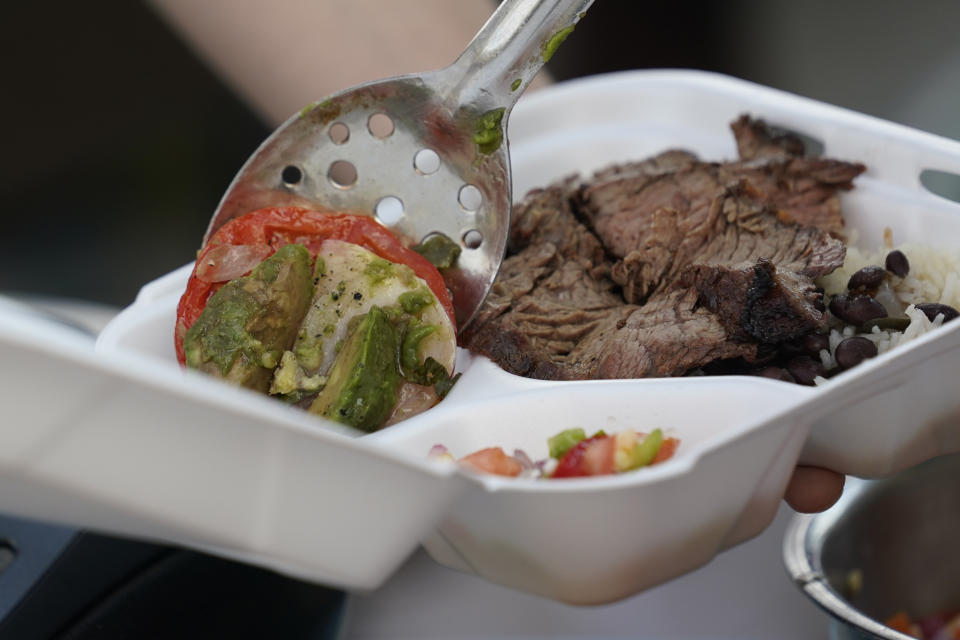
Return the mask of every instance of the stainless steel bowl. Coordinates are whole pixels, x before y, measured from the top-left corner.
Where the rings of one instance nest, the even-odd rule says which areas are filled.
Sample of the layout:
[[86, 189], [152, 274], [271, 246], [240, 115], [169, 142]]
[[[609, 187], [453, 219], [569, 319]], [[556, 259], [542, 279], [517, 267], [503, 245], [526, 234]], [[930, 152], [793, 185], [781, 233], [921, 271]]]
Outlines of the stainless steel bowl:
[[833, 617], [830, 629], [832, 638], [874, 638], [905, 640], [911, 638], [881, 623], [898, 611], [907, 611], [914, 619], [960, 607], [960, 453], [937, 458], [889, 478], [874, 480], [849, 479], [843, 496], [834, 507], [820, 514], [796, 516], [787, 528], [783, 550], [786, 567], [798, 587]]

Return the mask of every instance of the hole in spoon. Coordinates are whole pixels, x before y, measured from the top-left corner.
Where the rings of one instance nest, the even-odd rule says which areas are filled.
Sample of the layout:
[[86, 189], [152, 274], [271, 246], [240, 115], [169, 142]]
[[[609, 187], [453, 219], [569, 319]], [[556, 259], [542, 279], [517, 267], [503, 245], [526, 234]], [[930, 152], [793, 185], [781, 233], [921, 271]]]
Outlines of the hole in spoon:
[[394, 131], [394, 124], [392, 119], [385, 113], [375, 113], [368, 118], [368, 129], [373, 136], [382, 139], [389, 137]]
[[281, 178], [284, 184], [288, 186], [294, 186], [300, 183], [303, 177], [303, 173], [299, 167], [292, 165], [288, 165], [281, 171]]
[[330, 139], [334, 144], [339, 145], [346, 143], [349, 139], [349, 133], [350, 135], [349, 127], [345, 124], [341, 122], [332, 124], [328, 132], [328, 135]]
[[475, 229], [472, 229], [465, 232], [463, 236], [463, 242], [466, 247], [470, 249], [476, 249], [483, 243], [483, 236], [481, 232]]
[[401, 220], [404, 214], [404, 209], [402, 201], [398, 198], [393, 196], [388, 196], [381, 199], [375, 206], [375, 212], [376, 216], [381, 222], [387, 226], [393, 226]]
[[468, 184], [461, 187], [458, 193], [458, 201], [463, 209], [470, 212], [477, 211], [481, 206], [483, 199], [482, 194], [476, 186]]
[[422, 149], [414, 155], [414, 166], [417, 172], [422, 175], [429, 175], [434, 173], [440, 168], [440, 159], [438, 154], [431, 149]]
[[352, 163], [344, 160], [337, 160], [330, 165], [328, 172], [328, 178], [335, 187], [342, 189], [346, 189], [350, 188], [356, 183], [358, 176], [356, 168]]

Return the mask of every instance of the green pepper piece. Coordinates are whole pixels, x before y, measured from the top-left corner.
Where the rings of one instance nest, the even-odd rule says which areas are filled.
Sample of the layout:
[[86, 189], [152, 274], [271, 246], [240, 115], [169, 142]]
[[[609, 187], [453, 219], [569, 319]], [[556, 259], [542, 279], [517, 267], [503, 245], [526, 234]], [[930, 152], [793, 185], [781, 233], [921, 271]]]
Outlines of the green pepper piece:
[[630, 454], [630, 461], [625, 471], [634, 470], [649, 465], [653, 460], [661, 447], [663, 440], [663, 435], [661, 429], [655, 429], [633, 448]]
[[586, 438], [586, 434], [583, 428], [571, 428], [563, 431], [553, 436], [548, 439], [549, 454], [552, 458], [559, 459], [578, 443]]
[[473, 139], [480, 153], [488, 155], [494, 153], [501, 145], [503, 138], [503, 133], [501, 125], [505, 111], [504, 107], [487, 111], [478, 118]]

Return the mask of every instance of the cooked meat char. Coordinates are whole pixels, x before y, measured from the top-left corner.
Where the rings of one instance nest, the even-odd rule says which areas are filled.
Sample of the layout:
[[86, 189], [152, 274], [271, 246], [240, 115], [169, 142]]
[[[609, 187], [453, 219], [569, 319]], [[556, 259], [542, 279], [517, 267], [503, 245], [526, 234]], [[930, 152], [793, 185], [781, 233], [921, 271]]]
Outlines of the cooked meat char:
[[802, 157], [805, 153], [805, 146], [801, 138], [788, 131], [776, 131], [743, 114], [739, 119], [731, 124], [737, 146], [740, 159], [746, 161], [757, 158], [774, 159], [788, 159], [796, 157]]
[[837, 191], [850, 188], [863, 165], [800, 157], [804, 146], [793, 137], [772, 135], [763, 122], [742, 118], [733, 125], [742, 157], [738, 162], [707, 163], [684, 151], [668, 151], [643, 161], [619, 165], [599, 172], [585, 185], [573, 177], [531, 193], [514, 209], [508, 257], [485, 305], [464, 336], [464, 345], [488, 356], [514, 374], [557, 379], [666, 376], [679, 375], [719, 360], [739, 359], [751, 362], [771, 346], [825, 328], [822, 294], [815, 289], [813, 279], [842, 265], [846, 249], [838, 236], [843, 227]]
[[756, 341], [764, 343], [775, 343], [793, 339], [827, 327], [821, 296], [808, 278], [793, 272], [777, 269], [768, 258], [761, 258], [755, 263], [743, 263], [739, 265], [695, 265], [684, 274], [684, 282], [698, 292], [698, 301], [710, 311], [716, 314], [730, 337], [739, 341]]

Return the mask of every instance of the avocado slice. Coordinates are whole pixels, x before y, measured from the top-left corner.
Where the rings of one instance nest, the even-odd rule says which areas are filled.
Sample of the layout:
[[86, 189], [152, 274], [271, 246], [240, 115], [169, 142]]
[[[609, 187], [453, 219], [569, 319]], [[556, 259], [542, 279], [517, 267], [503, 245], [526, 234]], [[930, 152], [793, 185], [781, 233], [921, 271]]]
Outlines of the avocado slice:
[[247, 276], [230, 281], [211, 297], [199, 319], [187, 331], [184, 341], [184, 348], [187, 366], [254, 390], [266, 392], [269, 386], [273, 370], [277, 365], [282, 353], [292, 345], [299, 326], [309, 307], [313, 292], [310, 254], [303, 245], [285, 245], [261, 263]]
[[[456, 354], [456, 342], [454, 329], [442, 306], [428, 286], [409, 266], [390, 262], [361, 246], [336, 239], [326, 239], [319, 248], [314, 273], [316, 286], [313, 301], [301, 324], [293, 347], [282, 355], [280, 365], [275, 372], [269, 392], [286, 400], [307, 406], [325, 383], [356, 319], [366, 314], [374, 306], [380, 307], [397, 329], [397, 341], [404, 341], [400, 328], [405, 325], [429, 325], [436, 328], [414, 345], [408, 338], [406, 354], [418, 357], [418, 366], [431, 356], [449, 374], [453, 373]], [[409, 377], [409, 367], [401, 367], [402, 374]]]
[[309, 411], [368, 432], [376, 431], [387, 419], [396, 402], [396, 392], [400, 379], [397, 363], [398, 343], [396, 332], [384, 310], [377, 306], [372, 306], [367, 313], [355, 319], [355, 326], [343, 344], [329, 374], [326, 385], [310, 406]]

